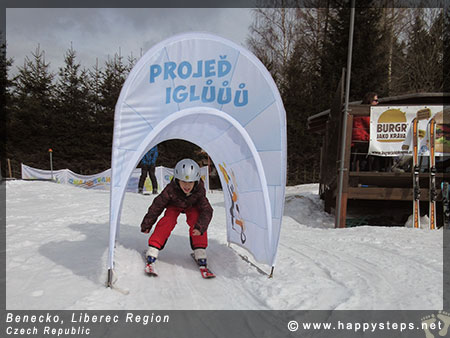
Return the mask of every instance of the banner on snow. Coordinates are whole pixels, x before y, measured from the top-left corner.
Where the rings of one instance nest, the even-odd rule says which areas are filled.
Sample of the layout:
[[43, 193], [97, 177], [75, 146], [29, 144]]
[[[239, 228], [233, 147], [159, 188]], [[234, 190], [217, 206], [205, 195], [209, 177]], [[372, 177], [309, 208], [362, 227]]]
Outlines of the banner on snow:
[[54, 180], [56, 183], [67, 184], [90, 189], [94, 189], [109, 190], [110, 182], [110, 174], [111, 170], [109, 169], [100, 173], [92, 175], [80, 175], [68, 169], [56, 170], [52, 171], [48, 170], [37, 169], [23, 164], [21, 164], [21, 171], [22, 179], [27, 180]]
[[[110, 190], [111, 173], [111, 169], [92, 175], [80, 175], [68, 169], [56, 170], [54, 171], [38, 169], [22, 164], [21, 167], [22, 179], [27, 180], [53, 180], [57, 183], [66, 184], [89, 189]], [[165, 187], [169, 183], [173, 176], [173, 169], [160, 166], [155, 168], [155, 174], [158, 184], [158, 191], [162, 191]], [[127, 184], [126, 191], [129, 192], [138, 192], [138, 184], [141, 173], [141, 169], [134, 169], [132, 174]], [[208, 167], [201, 167], [200, 169], [201, 177], [205, 184], [205, 189], [209, 190], [209, 180]], [[142, 190], [151, 192], [152, 190], [151, 180], [147, 177]]]
[[[123, 87], [116, 105], [112, 157], [110, 221], [110, 249], [108, 263], [111, 272], [113, 268], [115, 243], [118, 231], [121, 205], [128, 179], [142, 156], [151, 148], [161, 142], [172, 139], [182, 139], [196, 144], [208, 153], [218, 171], [225, 197], [225, 205], [227, 212], [227, 240], [247, 249], [257, 261], [274, 266], [283, 212], [286, 177], [286, 121], [284, 108], [275, 83], [263, 65], [253, 54], [231, 41], [206, 33], [189, 33], [176, 36], [157, 44], [146, 53], [132, 69]], [[192, 154], [184, 154], [188, 159]]]
[[419, 155], [424, 156], [429, 156], [429, 122], [432, 117], [436, 122], [436, 138], [435, 142], [436, 156], [450, 155], [450, 141], [444, 137], [449, 133], [444, 129], [449, 127], [444, 123], [450, 116], [450, 111], [443, 109], [443, 106], [377, 106], [371, 107], [370, 120], [370, 133], [369, 154], [380, 156], [389, 156], [412, 155], [413, 148], [412, 121], [417, 116], [417, 112], [422, 109], [428, 108], [431, 113], [429, 119], [419, 120]]

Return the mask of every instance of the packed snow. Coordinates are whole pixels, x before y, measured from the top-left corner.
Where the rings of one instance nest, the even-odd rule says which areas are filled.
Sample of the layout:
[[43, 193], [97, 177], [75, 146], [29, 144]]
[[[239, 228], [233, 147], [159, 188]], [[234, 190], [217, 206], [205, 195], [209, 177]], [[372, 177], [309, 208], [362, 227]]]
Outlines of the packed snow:
[[[208, 259], [209, 266], [217, 275], [216, 279], [203, 280], [191, 256], [187, 226], [183, 214], [157, 261], [158, 277], [150, 277], [144, 273], [143, 253], [147, 247], [148, 235], [140, 233], [140, 223], [154, 197], [127, 192], [123, 204], [119, 241], [115, 251], [115, 276], [117, 289], [106, 288], [109, 229], [109, 192], [79, 188], [48, 182], [18, 180], [6, 182], [6, 309], [79, 310], [125, 309], [130, 310], [179, 310], [183, 309], [206, 310], [240, 310], [273, 309], [278, 310], [387, 309], [391, 310], [440, 309], [443, 305], [443, 283], [442, 230], [413, 229], [405, 227], [364, 226], [335, 230], [333, 217], [324, 212], [316, 184], [287, 187], [285, 208], [274, 276], [270, 279], [240, 257], [238, 252], [251, 258], [250, 254], [233, 244], [229, 247], [226, 236], [224, 197], [221, 191], [208, 192], [208, 197], [214, 209], [214, 215], [208, 231], [209, 236]], [[270, 267], [259, 266], [268, 272]]]

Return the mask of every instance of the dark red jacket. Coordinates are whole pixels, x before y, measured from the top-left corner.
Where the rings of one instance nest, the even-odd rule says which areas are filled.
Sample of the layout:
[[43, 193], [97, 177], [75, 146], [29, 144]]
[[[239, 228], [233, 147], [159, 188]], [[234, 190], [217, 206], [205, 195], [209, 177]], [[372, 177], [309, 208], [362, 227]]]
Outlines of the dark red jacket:
[[151, 229], [153, 225], [161, 214], [167, 207], [171, 206], [179, 208], [183, 211], [192, 207], [196, 207], [199, 213], [197, 224], [193, 227], [198, 230], [203, 234], [207, 229], [212, 217], [213, 210], [206, 196], [206, 192], [203, 181], [201, 179], [194, 187], [190, 195], [188, 197], [182, 190], [174, 178], [155, 199], [150, 207], [141, 224], [141, 231], [144, 232]]
[[352, 136], [352, 140], [359, 141], [369, 141], [370, 137], [370, 117], [368, 116], [355, 116], [353, 120]]

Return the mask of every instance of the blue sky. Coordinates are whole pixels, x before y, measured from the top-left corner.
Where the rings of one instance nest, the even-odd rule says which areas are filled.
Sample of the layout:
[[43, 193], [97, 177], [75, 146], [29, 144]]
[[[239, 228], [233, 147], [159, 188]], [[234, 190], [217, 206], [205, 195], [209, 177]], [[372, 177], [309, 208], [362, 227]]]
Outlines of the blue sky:
[[26, 56], [31, 56], [31, 52], [39, 46], [45, 53], [46, 61], [51, 63], [51, 70], [56, 72], [58, 67], [63, 66], [64, 54], [72, 45], [77, 54], [78, 61], [86, 68], [92, 68], [96, 62], [97, 57], [100, 67], [108, 57], [120, 52], [125, 59], [131, 54], [137, 58], [157, 43], [176, 34], [191, 31], [203, 31], [219, 35], [245, 46], [245, 41], [248, 34], [248, 28], [252, 21], [252, 14], [251, 9], [241, 8], [167, 8], [10, 8], [6, 8], [6, 28], [7, 56], [15, 59], [11, 71], [15, 74], [17, 66], [21, 66]]

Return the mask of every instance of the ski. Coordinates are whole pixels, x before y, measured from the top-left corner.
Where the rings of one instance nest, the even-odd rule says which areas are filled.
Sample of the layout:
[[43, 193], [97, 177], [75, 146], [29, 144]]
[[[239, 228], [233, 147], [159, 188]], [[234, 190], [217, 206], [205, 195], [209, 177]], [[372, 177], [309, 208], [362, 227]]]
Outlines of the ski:
[[429, 225], [430, 229], [436, 229], [436, 200], [437, 196], [436, 185], [436, 166], [435, 161], [436, 163], [435, 152], [435, 139], [436, 123], [433, 117], [428, 123], [429, 131], [428, 129], [429, 143], [429, 215], [430, 223]]
[[450, 229], [450, 203], [449, 199], [450, 195], [449, 190], [449, 182], [442, 182], [441, 185], [442, 196], [443, 210], [443, 227], [446, 229]]
[[420, 141], [419, 134], [423, 137], [426, 135], [423, 135], [424, 131], [419, 130], [419, 121], [422, 120], [429, 119], [431, 116], [431, 112], [430, 108], [425, 108], [417, 111], [416, 116], [412, 121], [413, 135], [413, 200], [413, 224], [414, 228], [420, 228], [420, 189], [419, 180], [420, 166], [419, 161], [420, 145]]
[[195, 262], [199, 267], [201, 275], [204, 279], [214, 278], [217, 276], [206, 267], [208, 266], [200, 265], [199, 266], [197, 259], [196, 261], [195, 257], [193, 253], [191, 253], [191, 257], [193, 258]]
[[413, 228], [420, 228], [420, 194], [419, 177], [419, 173], [420, 169], [418, 160], [419, 150], [419, 140], [418, 123], [419, 121], [417, 117], [412, 121], [413, 135]]

